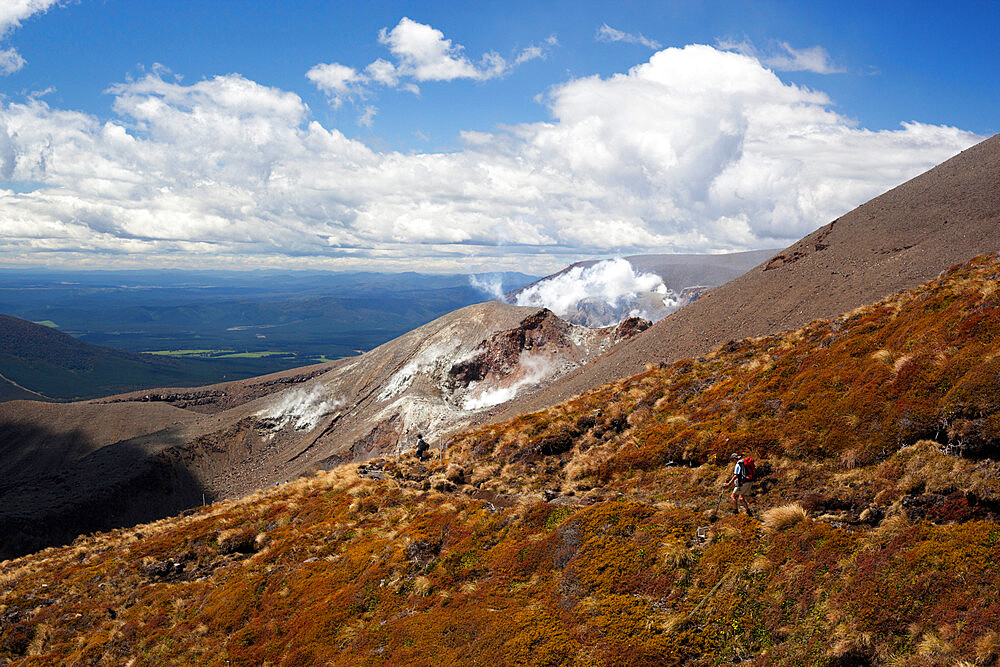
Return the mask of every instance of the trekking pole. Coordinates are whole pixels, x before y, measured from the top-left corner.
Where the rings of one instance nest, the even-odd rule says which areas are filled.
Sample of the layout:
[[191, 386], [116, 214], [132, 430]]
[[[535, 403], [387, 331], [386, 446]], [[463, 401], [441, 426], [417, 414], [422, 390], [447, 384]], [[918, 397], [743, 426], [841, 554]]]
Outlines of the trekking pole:
[[726, 489], [724, 486], [720, 493], [716, 505], [711, 514], [710, 517], [714, 521], [717, 517], [718, 508], [721, 504], [722, 497], [725, 493]]

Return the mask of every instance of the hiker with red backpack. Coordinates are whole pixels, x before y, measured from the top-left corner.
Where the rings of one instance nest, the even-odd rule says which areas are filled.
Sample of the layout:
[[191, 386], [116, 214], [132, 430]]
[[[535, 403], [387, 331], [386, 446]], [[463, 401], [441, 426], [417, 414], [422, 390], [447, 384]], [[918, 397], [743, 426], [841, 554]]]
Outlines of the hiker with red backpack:
[[733, 490], [731, 495], [734, 505], [734, 514], [739, 514], [739, 504], [741, 499], [749, 517], [753, 515], [747, 497], [751, 489], [756, 473], [755, 465], [752, 457], [748, 456], [744, 458], [734, 452], [730, 459], [735, 462], [733, 475], [723, 485], [724, 487], [733, 484]]

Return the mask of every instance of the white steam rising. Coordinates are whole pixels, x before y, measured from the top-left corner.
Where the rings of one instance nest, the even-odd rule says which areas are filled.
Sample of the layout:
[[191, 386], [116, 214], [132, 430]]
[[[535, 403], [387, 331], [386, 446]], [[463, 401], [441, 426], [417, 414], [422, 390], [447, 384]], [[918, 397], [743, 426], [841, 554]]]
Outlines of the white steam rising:
[[558, 316], [589, 326], [610, 326], [632, 315], [656, 321], [680, 304], [676, 296], [656, 274], [639, 272], [625, 259], [617, 258], [600, 262], [588, 267], [578, 266], [539, 282], [519, 292], [514, 300], [516, 305], [548, 308]]
[[483, 292], [493, 299], [499, 301], [505, 301], [505, 297], [503, 289], [502, 277], [495, 274], [490, 274], [474, 275], [469, 275], [469, 281], [471, 286]]
[[329, 414], [343, 405], [343, 401], [327, 396], [322, 385], [318, 385], [309, 390], [300, 388], [286, 394], [279, 401], [256, 413], [258, 418], [276, 420], [275, 429], [281, 429], [291, 424], [295, 430], [312, 430], [323, 416]]
[[414, 380], [421, 375], [428, 375], [447, 367], [459, 359], [462, 342], [460, 338], [451, 338], [443, 340], [437, 340], [423, 346], [415, 356], [409, 362], [393, 375], [378, 395], [377, 400], [382, 401], [394, 398], [410, 387]]
[[526, 352], [522, 352], [519, 364], [527, 373], [512, 384], [491, 389], [486, 389], [475, 395], [475, 384], [470, 386], [470, 396], [462, 403], [465, 410], [479, 410], [491, 407], [511, 400], [516, 397], [520, 389], [537, 383], [558, 371], [558, 367], [549, 360], [538, 356], [529, 356]]

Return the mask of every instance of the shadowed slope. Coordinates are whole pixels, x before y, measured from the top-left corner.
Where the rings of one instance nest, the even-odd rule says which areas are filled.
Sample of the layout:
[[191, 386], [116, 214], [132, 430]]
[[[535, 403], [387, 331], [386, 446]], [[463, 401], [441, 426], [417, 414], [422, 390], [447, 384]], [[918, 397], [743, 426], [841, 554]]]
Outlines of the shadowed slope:
[[740, 277], [703, 295], [699, 300], [675, 312], [639, 336], [545, 390], [509, 405], [500, 419], [549, 405], [605, 382], [639, 372], [648, 362], [667, 361], [703, 354], [726, 340], [761, 335], [800, 325], [817, 318], [831, 317], [933, 278], [950, 266], [980, 253], [1000, 250], [1000, 134], [966, 150], [927, 172], [874, 199], [821, 228]]

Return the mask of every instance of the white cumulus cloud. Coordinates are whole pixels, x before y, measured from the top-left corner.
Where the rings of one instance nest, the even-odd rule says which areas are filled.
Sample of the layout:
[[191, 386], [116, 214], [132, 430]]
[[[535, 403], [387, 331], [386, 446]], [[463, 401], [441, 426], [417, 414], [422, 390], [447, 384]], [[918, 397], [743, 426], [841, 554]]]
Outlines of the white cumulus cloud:
[[26, 63], [25, 59], [13, 48], [0, 49], [0, 75], [7, 75], [18, 71], [23, 68]]
[[329, 95], [335, 107], [339, 106], [345, 97], [352, 95], [360, 94], [360, 85], [366, 82], [367, 78], [351, 67], [336, 63], [317, 64], [307, 72], [306, 77], [320, 89]]
[[665, 49], [626, 73], [573, 79], [549, 90], [550, 120], [468, 135], [465, 149], [446, 153], [380, 152], [316, 121], [299, 96], [231, 74], [184, 85], [156, 74], [109, 87], [116, 116], [109, 120], [51, 106], [41, 99], [0, 102], [0, 169], [5, 180], [33, 186], [0, 190], [0, 259], [8, 263], [27, 262], [186, 265], [196, 256], [215, 266], [325, 266], [454, 271], [550, 271], [583, 256], [673, 252], [701, 252], [780, 247], [980, 140], [977, 135], [952, 127], [905, 122], [896, 130], [871, 131], [836, 113], [825, 93], [786, 83], [753, 57], [704, 46]]
[[366, 71], [372, 80], [384, 86], [394, 86], [398, 83], [399, 77], [399, 73], [395, 65], [391, 62], [379, 58], [371, 63], [366, 67]]
[[[553, 47], [558, 46], [558, 40], [553, 34], [540, 44], [532, 44], [505, 58], [495, 51], [485, 52], [475, 63], [465, 55], [464, 46], [454, 43], [439, 30], [428, 25], [403, 17], [395, 27], [381, 29], [377, 40], [389, 49], [394, 61], [378, 58], [360, 70], [338, 63], [320, 63], [307, 72], [306, 77], [328, 95], [335, 109], [346, 99], [365, 98], [376, 85], [400, 89], [419, 95], [420, 89], [416, 82], [466, 80], [484, 81], [505, 76], [516, 67], [533, 60], [546, 58]], [[359, 124], [370, 127], [377, 108], [369, 104], [359, 117]]]
[[379, 42], [386, 45], [399, 62], [398, 70], [420, 81], [448, 81], [461, 78], [474, 79], [484, 79], [494, 76], [495, 65], [484, 59], [496, 54], [485, 54], [483, 63], [484, 67], [478, 67], [465, 56], [463, 47], [455, 44], [440, 31], [428, 25], [403, 17], [392, 30], [383, 29], [379, 35]]
[[53, 6], [59, 4], [61, 0], [4, 0], [0, 5], [0, 36], [4, 36], [21, 25], [22, 21], [38, 13], [43, 13]]

